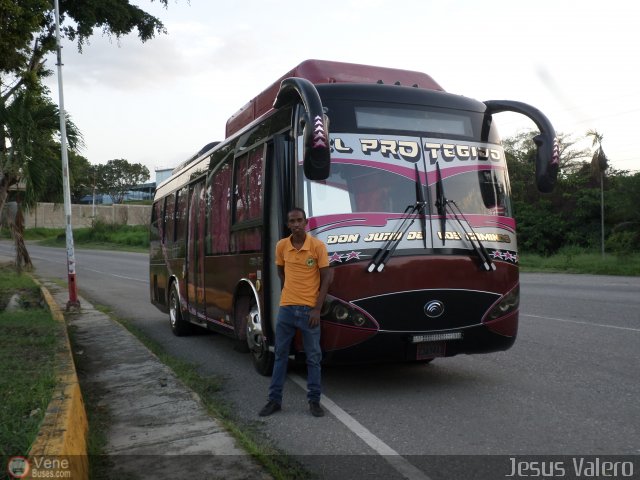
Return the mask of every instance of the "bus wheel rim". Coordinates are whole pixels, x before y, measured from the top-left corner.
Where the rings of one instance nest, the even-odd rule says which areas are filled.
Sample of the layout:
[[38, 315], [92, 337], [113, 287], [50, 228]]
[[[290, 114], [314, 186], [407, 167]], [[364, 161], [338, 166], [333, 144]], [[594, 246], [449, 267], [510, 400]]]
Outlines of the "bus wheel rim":
[[265, 342], [258, 308], [257, 305], [253, 305], [248, 315], [247, 324], [247, 342], [250, 350], [257, 358], [261, 357], [264, 351]]
[[170, 309], [169, 313], [171, 325], [175, 326], [177, 322], [177, 302], [175, 294], [172, 294], [171, 297], [170, 305]]

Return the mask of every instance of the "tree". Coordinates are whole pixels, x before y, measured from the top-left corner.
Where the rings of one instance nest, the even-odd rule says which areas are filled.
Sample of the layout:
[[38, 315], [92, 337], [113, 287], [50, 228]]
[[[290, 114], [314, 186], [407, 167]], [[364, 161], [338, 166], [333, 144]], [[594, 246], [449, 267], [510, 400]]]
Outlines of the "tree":
[[[59, 114], [57, 106], [39, 92], [25, 89], [20, 92], [8, 107], [0, 112], [10, 143], [4, 152], [1, 179], [7, 188], [0, 192], [3, 196], [2, 203], [6, 200], [9, 187], [20, 184], [24, 186], [24, 192], [18, 192], [16, 197], [17, 207], [9, 217], [9, 225], [16, 248], [16, 268], [31, 268], [31, 262], [23, 238], [22, 206], [32, 207], [45, 191], [55, 184], [59, 178], [51, 180], [51, 169], [60, 164], [58, 157], [60, 146], [55, 137], [59, 124]], [[75, 148], [82, 140], [74, 123], [67, 121], [67, 135], [71, 147]]]
[[601, 218], [601, 252], [604, 257], [605, 247], [604, 216], [604, 173], [608, 166], [608, 160], [603, 150], [602, 145], [603, 135], [595, 130], [589, 130], [586, 135], [593, 137], [592, 147], [598, 145], [598, 149], [594, 153], [592, 159], [592, 173], [595, 178], [599, 178], [600, 182], [600, 196]]
[[149, 179], [150, 173], [147, 167], [139, 163], [132, 164], [124, 159], [114, 159], [108, 161], [106, 164], [97, 166], [97, 178], [96, 182], [98, 191], [105, 193], [110, 195], [114, 203], [122, 203], [127, 193], [134, 187], [144, 182]]
[[[55, 16], [52, 2], [48, 0], [0, 0], [0, 95], [0, 198], [0, 212], [5, 203], [9, 185], [16, 180], [14, 173], [22, 168], [21, 157], [12, 157], [10, 151], [15, 143], [16, 126], [9, 128], [6, 112], [16, 101], [25, 97], [27, 91], [31, 99], [35, 96], [46, 97], [48, 93], [42, 87], [41, 78], [52, 73], [44, 67], [46, 55], [54, 51], [56, 47], [55, 32]], [[91, 2], [84, 0], [64, 0], [60, 6], [61, 35], [77, 43], [79, 51], [98, 26], [106, 34], [118, 38], [137, 29], [139, 38], [144, 42], [166, 31], [160, 20], [125, 0], [98, 0]], [[157, 0], [167, 8], [168, 0]]]
[[[599, 155], [599, 148], [594, 152], [589, 149], [579, 149], [575, 147], [576, 142], [560, 134], [560, 169], [556, 189], [548, 194], [540, 194], [534, 186], [534, 172], [535, 146], [531, 140], [533, 132], [525, 132], [503, 140], [509, 170], [512, 203], [518, 226], [518, 242], [523, 251], [544, 254], [554, 253], [561, 248], [574, 246], [591, 249], [600, 246], [602, 227], [602, 195], [604, 195], [606, 246], [620, 255], [640, 249], [640, 211], [637, 207], [640, 202], [640, 172], [633, 173], [612, 169], [605, 164], [607, 160]], [[594, 147], [600, 147], [602, 136], [593, 130], [586, 134], [594, 137]], [[604, 192], [600, 184], [602, 167], [607, 167], [607, 175], [604, 179]]]
[[[53, 157], [41, 154], [43, 149], [53, 149], [55, 145], [54, 133], [59, 131], [59, 125], [52, 130], [49, 121], [44, 127], [32, 119], [43, 119], [47, 109], [51, 112], [53, 106], [41, 79], [51, 73], [45, 66], [45, 56], [56, 49], [56, 29], [53, 3], [49, 0], [0, 0], [0, 97], [0, 213], [6, 201], [9, 187], [23, 180], [27, 186], [25, 200], [30, 201], [34, 196], [39, 194], [43, 179], [50, 180], [53, 176], [42, 162]], [[79, 51], [98, 26], [104, 34], [118, 38], [136, 29], [142, 42], [166, 31], [160, 20], [125, 0], [65, 0], [60, 3], [61, 36], [77, 42]], [[67, 136], [71, 142], [73, 133], [67, 126]], [[31, 144], [36, 138], [40, 142], [37, 147]], [[167, 8], [167, 0], [157, 0]]]
[[608, 165], [608, 160], [604, 152], [602, 147], [603, 135], [595, 130], [588, 130], [586, 134], [587, 137], [593, 137], [592, 144], [593, 148], [594, 147], [598, 146], [598, 148], [594, 153], [592, 157], [592, 170], [595, 178], [599, 178], [601, 174], [607, 169]]
[[584, 185], [576, 185], [575, 189], [570, 187], [576, 180], [576, 172], [580, 172], [585, 161], [591, 153], [586, 150], [575, 149], [576, 140], [562, 134], [558, 135], [560, 147], [560, 166], [557, 185], [554, 191], [548, 194], [539, 193], [535, 185], [535, 165], [536, 147], [533, 141], [535, 133], [530, 131], [521, 133], [503, 140], [509, 172], [514, 213], [519, 227], [519, 243], [525, 251], [546, 254], [554, 253], [563, 246], [572, 233], [569, 227], [572, 220], [576, 218], [576, 209], [575, 198], [567, 195], [567, 192], [582, 191]]

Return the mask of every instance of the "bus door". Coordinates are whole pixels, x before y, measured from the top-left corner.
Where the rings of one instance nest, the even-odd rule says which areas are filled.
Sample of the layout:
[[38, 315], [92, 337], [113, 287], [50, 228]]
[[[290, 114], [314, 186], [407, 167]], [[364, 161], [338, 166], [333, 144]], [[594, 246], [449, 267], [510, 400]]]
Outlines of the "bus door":
[[281, 287], [274, 256], [276, 243], [282, 238], [289, 233], [286, 227], [286, 213], [293, 206], [294, 188], [293, 156], [291, 142], [287, 140], [285, 135], [276, 135], [268, 145], [265, 175], [268, 179], [269, 188], [265, 189], [265, 214], [266, 220], [264, 224], [268, 226], [265, 230], [264, 252], [265, 270], [268, 280], [266, 285], [270, 286], [264, 297], [265, 307], [274, 328], [280, 301]]
[[191, 320], [201, 324], [205, 322], [204, 266], [205, 254], [205, 218], [204, 179], [191, 186], [189, 192], [190, 196], [189, 209], [187, 248], [187, 259], [186, 278], [188, 306]]

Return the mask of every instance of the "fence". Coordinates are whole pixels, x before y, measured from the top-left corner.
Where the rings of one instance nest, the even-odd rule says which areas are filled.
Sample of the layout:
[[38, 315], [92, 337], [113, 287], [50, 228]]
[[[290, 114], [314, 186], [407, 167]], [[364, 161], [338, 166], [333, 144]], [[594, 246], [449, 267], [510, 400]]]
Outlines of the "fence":
[[[151, 210], [151, 205], [131, 205], [127, 204], [97, 205], [71, 204], [72, 228], [91, 227], [94, 219], [102, 222], [123, 225], [149, 225]], [[66, 224], [63, 204], [45, 203], [38, 203], [36, 207], [24, 212], [25, 228], [65, 228]], [[11, 208], [15, 209], [15, 204], [11, 205], [12, 201], [6, 203], [3, 213], [3, 217]]]

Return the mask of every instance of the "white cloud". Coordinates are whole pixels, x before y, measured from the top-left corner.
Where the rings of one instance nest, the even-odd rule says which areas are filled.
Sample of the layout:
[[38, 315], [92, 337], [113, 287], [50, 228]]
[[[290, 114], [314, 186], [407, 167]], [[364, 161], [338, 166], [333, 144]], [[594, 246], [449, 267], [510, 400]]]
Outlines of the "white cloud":
[[[430, 0], [329, 0], [319, 3], [285, 0], [248, 0], [233, 4], [196, 0], [171, 2], [166, 10], [156, 2], [139, 1], [141, 8], [161, 18], [169, 32], [143, 44], [133, 35], [111, 43], [98, 33], [80, 56], [70, 44], [63, 51], [66, 108], [83, 132], [87, 142], [86, 156], [95, 163], [114, 158], [143, 159], [151, 169], [184, 159], [210, 140], [222, 138], [227, 117], [305, 58], [316, 58], [410, 69], [428, 73], [448, 91], [482, 100], [506, 98], [530, 103], [547, 114], [559, 132], [581, 134], [592, 127], [604, 134], [604, 146], [610, 158], [622, 168], [640, 168], [635, 148], [635, 119], [640, 111], [640, 97], [631, 71], [640, 67], [640, 58], [635, 51], [639, 41], [640, 4], [586, 1], [578, 3], [543, 0], [527, 4], [505, 0], [441, 2]], [[523, 127], [523, 121], [498, 118], [503, 134]], [[57, 89], [55, 75], [49, 80], [53, 93]]]

